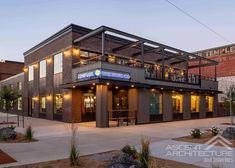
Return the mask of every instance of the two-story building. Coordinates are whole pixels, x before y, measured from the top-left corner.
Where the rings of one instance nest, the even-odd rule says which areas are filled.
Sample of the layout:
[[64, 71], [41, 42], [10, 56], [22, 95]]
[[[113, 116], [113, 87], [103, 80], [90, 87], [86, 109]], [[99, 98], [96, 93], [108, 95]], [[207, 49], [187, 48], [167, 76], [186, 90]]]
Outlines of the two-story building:
[[[25, 63], [24, 74], [20, 76], [24, 86], [22, 94], [23, 102], [23, 113], [28, 116], [44, 118], [52, 120], [60, 120], [66, 122], [78, 122], [95, 121], [97, 127], [104, 127], [155, 122], [212, 117], [218, 116], [217, 105], [218, 84], [216, 78], [216, 68], [217, 62], [194, 54], [147, 39], [108, 27], [102, 26], [94, 30], [72, 24], [30, 49], [24, 53]], [[214, 67], [214, 74], [208, 77], [201, 74], [202, 69], [209, 66]]]

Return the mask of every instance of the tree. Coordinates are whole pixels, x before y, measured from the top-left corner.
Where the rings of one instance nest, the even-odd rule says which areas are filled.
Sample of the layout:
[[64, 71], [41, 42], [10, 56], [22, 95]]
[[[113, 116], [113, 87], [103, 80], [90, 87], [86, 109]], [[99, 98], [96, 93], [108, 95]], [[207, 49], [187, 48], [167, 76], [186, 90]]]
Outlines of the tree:
[[225, 94], [227, 98], [225, 100], [225, 107], [229, 107], [230, 115], [231, 119], [231, 123], [232, 125], [234, 124], [233, 109], [233, 101], [235, 101], [235, 85], [230, 85], [226, 92], [225, 93]]
[[16, 89], [12, 89], [12, 88], [8, 86], [4, 86], [0, 91], [0, 104], [3, 109], [5, 109], [5, 110], [7, 114], [7, 124], [8, 122], [8, 114], [9, 112], [14, 106], [17, 102], [17, 101], [20, 96], [19, 91]]

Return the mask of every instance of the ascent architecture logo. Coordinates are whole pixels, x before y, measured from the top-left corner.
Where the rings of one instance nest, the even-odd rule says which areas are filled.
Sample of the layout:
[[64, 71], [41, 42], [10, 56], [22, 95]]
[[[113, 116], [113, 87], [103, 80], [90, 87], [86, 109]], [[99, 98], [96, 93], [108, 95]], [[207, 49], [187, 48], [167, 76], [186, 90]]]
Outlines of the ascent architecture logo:
[[205, 145], [209, 145], [205, 148], [205, 150], [209, 150], [210, 149], [216, 145], [219, 145], [224, 147], [229, 150], [233, 150], [232, 149], [230, 146], [233, 144], [231, 142], [226, 139], [222, 136], [218, 134], [219, 135], [217, 135], [205, 143]]

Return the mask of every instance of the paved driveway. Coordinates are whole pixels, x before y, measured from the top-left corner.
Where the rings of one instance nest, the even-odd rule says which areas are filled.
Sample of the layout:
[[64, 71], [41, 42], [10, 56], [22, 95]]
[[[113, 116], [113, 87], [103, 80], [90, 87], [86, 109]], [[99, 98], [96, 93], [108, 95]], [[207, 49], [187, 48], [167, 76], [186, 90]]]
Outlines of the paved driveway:
[[[229, 122], [229, 117], [222, 117], [224, 118], [203, 119], [161, 123], [131, 126], [126, 127], [104, 128], [97, 128], [86, 126], [82, 124], [77, 124], [79, 129], [78, 142], [80, 153], [83, 155], [107, 151], [112, 150], [119, 149], [126, 144], [138, 145], [142, 136], [149, 138], [156, 147], [152, 146], [153, 155], [159, 156], [157, 145], [162, 143], [166, 144], [174, 138], [187, 135], [192, 128], [200, 128], [204, 130], [213, 125], [219, 125], [224, 122]], [[31, 124], [35, 132], [35, 137], [40, 141], [31, 143], [5, 144], [0, 144], [0, 149], [4, 150], [19, 162], [10, 165], [20, 164], [24, 164], [67, 158], [69, 154], [69, 145], [71, 136], [69, 125], [65, 123], [40, 119], [30, 118], [26, 118], [26, 125]], [[23, 128], [17, 128], [17, 131], [23, 132]], [[14, 116], [11, 116], [11, 120], [14, 120]]]

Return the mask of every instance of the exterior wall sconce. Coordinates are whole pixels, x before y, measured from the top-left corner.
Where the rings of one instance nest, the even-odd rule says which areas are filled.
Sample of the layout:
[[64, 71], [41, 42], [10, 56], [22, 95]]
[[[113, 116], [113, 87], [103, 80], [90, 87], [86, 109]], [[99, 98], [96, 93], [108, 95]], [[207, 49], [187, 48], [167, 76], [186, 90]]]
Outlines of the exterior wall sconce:
[[49, 65], [52, 61], [52, 57], [51, 59], [50, 57], [46, 59], [46, 61]]
[[78, 48], [73, 48], [72, 51], [73, 55], [76, 56], [80, 56], [80, 49]]
[[36, 69], [38, 68], [38, 63], [36, 63], [32, 66]]
[[46, 96], [46, 99], [49, 101], [53, 100], [52, 99], [52, 97], [53, 96], [50, 95]]
[[32, 98], [34, 101], [38, 101], [39, 100], [39, 96], [35, 96]]
[[24, 68], [23, 69], [23, 70], [25, 73], [28, 72], [28, 68], [26, 67]]
[[67, 100], [70, 98], [70, 94], [69, 93], [65, 93], [63, 96], [64, 99]]
[[69, 49], [63, 52], [64, 56], [66, 56], [66, 57], [71, 55], [71, 50]]

